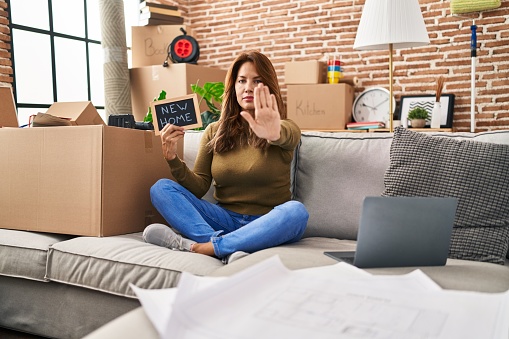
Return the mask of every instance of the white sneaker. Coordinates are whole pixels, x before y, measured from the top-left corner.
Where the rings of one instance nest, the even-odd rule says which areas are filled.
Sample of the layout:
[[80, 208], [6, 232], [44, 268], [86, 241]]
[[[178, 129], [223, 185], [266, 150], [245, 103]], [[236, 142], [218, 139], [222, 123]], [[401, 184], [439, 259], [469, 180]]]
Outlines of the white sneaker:
[[223, 264], [230, 264], [235, 261], [249, 255], [249, 253], [241, 251], [237, 251], [223, 258], [222, 259]]
[[159, 224], [155, 223], [157, 224], [152, 224], [146, 227], [143, 233], [143, 238], [145, 242], [159, 246], [169, 248], [173, 250], [186, 251], [191, 251], [191, 245], [195, 243], [194, 241], [187, 239], [176, 233], [169, 227], [163, 224]]

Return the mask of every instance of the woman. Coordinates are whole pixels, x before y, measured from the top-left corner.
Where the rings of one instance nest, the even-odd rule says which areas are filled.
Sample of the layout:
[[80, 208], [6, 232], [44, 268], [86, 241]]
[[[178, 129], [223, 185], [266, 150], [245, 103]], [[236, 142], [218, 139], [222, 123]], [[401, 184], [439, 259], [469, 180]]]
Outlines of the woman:
[[[291, 200], [290, 185], [290, 168], [294, 151], [300, 140], [300, 128], [290, 120], [284, 120], [286, 113], [274, 68], [268, 58], [259, 52], [253, 51], [238, 56], [227, 73], [221, 116], [218, 122], [210, 124], [204, 131], [193, 172], [176, 155], [177, 141], [183, 138], [184, 128], [167, 124], [161, 132], [164, 156], [176, 181], [161, 179], [150, 189], [152, 203], [171, 226], [181, 234], [162, 224], [148, 225], [143, 234], [145, 242], [177, 250], [190, 251], [220, 258], [227, 263], [253, 252], [282, 244], [295, 242], [301, 239], [309, 216], [304, 206], [299, 202]], [[208, 190], [214, 182], [216, 204], [200, 199]]]

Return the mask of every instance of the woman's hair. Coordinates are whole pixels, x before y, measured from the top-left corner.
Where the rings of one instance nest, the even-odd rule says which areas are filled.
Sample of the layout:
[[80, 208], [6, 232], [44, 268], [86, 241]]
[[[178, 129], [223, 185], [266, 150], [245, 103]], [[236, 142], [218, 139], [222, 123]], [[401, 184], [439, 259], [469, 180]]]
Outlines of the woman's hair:
[[244, 63], [249, 62], [253, 63], [262, 83], [267, 86], [271, 94], [275, 96], [279, 112], [281, 119], [286, 118], [286, 110], [282, 98], [275, 70], [269, 59], [264, 55], [257, 51], [249, 51], [238, 56], [233, 63], [227, 73], [225, 81], [225, 90], [222, 103], [222, 110], [216, 134], [208, 144], [212, 151], [219, 153], [226, 152], [232, 149], [238, 144], [242, 145], [246, 143], [258, 148], [265, 149], [270, 146], [266, 139], [261, 139], [250, 129], [248, 124], [240, 114], [242, 109], [237, 100], [235, 86], [239, 70]]

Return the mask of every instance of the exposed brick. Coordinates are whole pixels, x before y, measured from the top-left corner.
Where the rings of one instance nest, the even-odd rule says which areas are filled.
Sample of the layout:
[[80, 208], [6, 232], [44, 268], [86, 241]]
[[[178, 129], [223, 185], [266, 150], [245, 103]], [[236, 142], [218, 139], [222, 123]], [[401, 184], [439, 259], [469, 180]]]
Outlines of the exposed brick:
[[12, 69], [13, 68], [8, 65], [6, 66], [3, 65], [0, 65], [0, 74], [9, 74], [9, 75], [13, 73]]
[[0, 74], [0, 83], [11, 83], [13, 82], [13, 78], [11, 76], [3, 75], [5, 74]]
[[[3, 66], [12, 66], [12, 63], [10, 59], [6, 59], [0, 58], [0, 65]], [[11, 72], [12, 74], [12, 70], [11, 68]]]
[[495, 102], [500, 103], [509, 103], [509, 97], [502, 97], [498, 98], [495, 98]]
[[[186, 23], [200, 45], [200, 65], [227, 68], [239, 52], [249, 49], [259, 49], [271, 59], [281, 84], [282, 94], [286, 99], [286, 87], [284, 83], [284, 65], [286, 61], [322, 59], [329, 54], [338, 55], [344, 63], [345, 74], [358, 76], [361, 82], [356, 89], [356, 93], [373, 86], [389, 87], [388, 51], [357, 51], [352, 49], [365, 0], [262, 0], [258, 1], [198, 0], [159, 0], [162, 2], [177, 5], [185, 15]], [[478, 39], [476, 66], [476, 131], [499, 129], [509, 129], [509, 49], [506, 44], [509, 37], [509, 24], [507, 20], [509, 2], [505, 1], [499, 9], [478, 13], [469, 13], [459, 16], [450, 14], [450, 1], [436, 0], [419, 0], [431, 42], [428, 46], [395, 50], [393, 57], [394, 92], [398, 101], [402, 95], [434, 93], [436, 78], [440, 75], [446, 76], [445, 92], [456, 94], [453, 125], [456, 131], [470, 131], [470, 84], [471, 62], [470, 53], [471, 23], [476, 20]], [[11, 57], [7, 18], [0, 16], [0, 65], [8, 69], [11, 65], [6, 61]], [[12, 83], [12, 77], [0, 73], [0, 82]], [[0, 9], [6, 9], [5, 0], [0, 0]]]

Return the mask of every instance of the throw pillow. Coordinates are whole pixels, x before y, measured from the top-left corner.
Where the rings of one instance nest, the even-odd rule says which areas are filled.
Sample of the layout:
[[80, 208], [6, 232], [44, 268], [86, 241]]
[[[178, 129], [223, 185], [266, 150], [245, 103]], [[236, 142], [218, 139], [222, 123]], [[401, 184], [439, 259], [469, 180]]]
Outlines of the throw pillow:
[[509, 244], [509, 145], [482, 142], [470, 140], [457, 140], [445, 137], [433, 136], [403, 128], [396, 128], [390, 152], [390, 164], [385, 175], [383, 196], [420, 196], [457, 197], [459, 202], [451, 242], [449, 258], [482, 261], [503, 264]]

